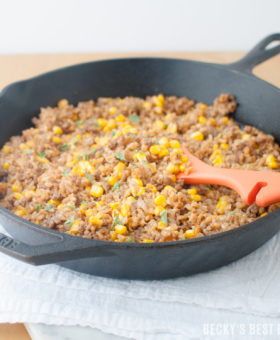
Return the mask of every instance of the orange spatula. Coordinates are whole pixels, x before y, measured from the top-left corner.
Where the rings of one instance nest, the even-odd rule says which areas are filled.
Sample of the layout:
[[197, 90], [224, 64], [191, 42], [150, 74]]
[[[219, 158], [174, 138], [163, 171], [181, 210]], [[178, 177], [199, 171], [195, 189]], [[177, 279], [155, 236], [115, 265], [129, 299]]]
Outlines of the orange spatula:
[[209, 165], [200, 160], [189, 152], [186, 148], [182, 147], [183, 151], [188, 157], [193, 169], [190, 173], [179, 173], [176, 177], [184, 179], [185, 183], [192, 184], [207, 184], [222, 185], [230, 188], [236, 191], [240, 195], [243, 202], [250, 205], [254, 202], [259, 206], [264, 207], [276, 202], [280, 202], [280, 173], [272, 172], [243, 170], [235, 169], [216, 168]]

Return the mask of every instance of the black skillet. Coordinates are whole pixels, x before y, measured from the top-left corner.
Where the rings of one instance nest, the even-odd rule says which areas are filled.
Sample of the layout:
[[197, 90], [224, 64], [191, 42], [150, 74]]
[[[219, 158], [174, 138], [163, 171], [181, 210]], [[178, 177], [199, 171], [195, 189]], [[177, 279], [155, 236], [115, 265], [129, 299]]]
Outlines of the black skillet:
[[[39, 113], [40, 107], [55, 106], [59, 99], [66, 98], [73, 104], [98, 97], [135, 96], [143, 97], [147, 95], [162, 93], [166, 95], [186, 96], [210, 104], [215, 97], [222, 93], [232, 93], [240, 104], [233, 117], [242, 124], [249, 124], [275, 136], [276, 140], [280, 141], [280, 90], [273, 86], [255, 77], [251, 72], [254, 66], [280, 53], [280, 46], [269, 48], [270, 43], [280, 40], [280, 33], [268, 36], [257, 45], [240, 61], [224, 65], [198, 62], [188, 60], [153, 58], [140, 58], [109, 60], [86, 63], [65, 68], [50, 72], [31, 79], [12, 84], [4, 89], [0, 95], [0, 146], [12, 136], [20, 134], [22, 130], [30, 126], [31, 118]], [[233, 230], [202, 238], [173, 242], [143, 244], [131, 243], [118, 243], [84, 239], [44, 228], [29, 222], [0, 207], [0, 222], [15, 239], [10, 238], [0, 233], [0, 250], [5, 253], [22, 261], [37, 265], [53, 263], [81, 272], [108, 277], [134, 279], [164, 279], [192, 274], [213, 269], [234, 261], [250, 253], [266, 242], [280, 229], [280, 213], [279, 209], [262, 218]]]

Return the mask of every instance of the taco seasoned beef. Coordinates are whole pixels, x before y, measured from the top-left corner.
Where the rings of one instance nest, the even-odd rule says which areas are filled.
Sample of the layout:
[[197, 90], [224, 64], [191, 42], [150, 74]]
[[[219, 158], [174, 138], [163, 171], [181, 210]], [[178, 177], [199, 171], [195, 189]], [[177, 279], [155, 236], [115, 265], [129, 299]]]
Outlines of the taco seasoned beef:
[[176, 180], [176, 172], [191, 171], [191, 165], [181, 149], [181, 144], [199, 158], [215, 167], [238, 168], [266, 171], [277, 171], [280, 163], [279, 147], [272, 137], [249, 125], [242, 129], [228, 115], [234, 112], [237, 105], [232, 95], [223, 94], [216, 98], [212, 106], [194, 102], [186, 97], [165, 97], [161, 94], [143, 99], [134, 97], [118, 98], [100, 98], [96, 101], [81, 102], [76, 106], [70, 105], [66, 99], [62, 99], [55, 108], [42, 108], [39, 117], [33, 118], [34, 127], [23, 131], [21, 136], [14, 136], [3, 147], [0, 153], [1, 176], [0, 181], [1, 205], [17, 215], [44, 227], [82, 237], [122, 242], [151, 242], [172, 241], [203, 236], [235, 228], [261, 217], [278, 207], [277, 203], [264, 209], [255, 205], [247, 206], [233, 190], [221, 186], [199, 185], [186, 186], [182, 180]]

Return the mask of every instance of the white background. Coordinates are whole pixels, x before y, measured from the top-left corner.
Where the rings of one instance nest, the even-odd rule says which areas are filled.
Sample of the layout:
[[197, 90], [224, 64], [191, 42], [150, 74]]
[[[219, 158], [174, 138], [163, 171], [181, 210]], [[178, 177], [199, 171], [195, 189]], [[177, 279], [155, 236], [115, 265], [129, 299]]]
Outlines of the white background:
[[280, 0], [149, 0], [33, 0], [0, 0], [0, 53], [85, 52], [164, 51], [247, 50], [263, 37], [270, 33], [280, 31]]

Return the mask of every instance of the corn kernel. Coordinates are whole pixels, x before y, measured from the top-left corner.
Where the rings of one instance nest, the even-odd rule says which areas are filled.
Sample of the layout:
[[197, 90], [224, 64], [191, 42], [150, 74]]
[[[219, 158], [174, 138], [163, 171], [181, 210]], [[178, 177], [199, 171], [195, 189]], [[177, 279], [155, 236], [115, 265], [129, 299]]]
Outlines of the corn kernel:
[[112, 186], [117, 182], [117, 178], [114, 176], [110, 176], [107, 181], [108, 181], [108, 183]]
[[271, 163], [267, 163], [268, 168], [275, 169], [277, 169], [279, 166], [277, 162], [269, 162]]
[[159, 195], [154, 199], [154, 203], [159, 206], [165, 207], [167, 204], [166, 197], [163, 195]]
[[183, 164], [182, 163], [179, 167], [179, 171], [181, 172], [185, 172], [186, 168], [187, 167]]
[[181, 156], [181, 160], [183, 163], [187, 163], [188, 162], [188, 158], [187, 155], [183, 155]]
[[185, 239], [190, 239], [195, 237], [196, 235], [195, 231], [191, 229], [192, 230], [186, 230], [186, 232], [184, 234]]
[[26, 190], [22, 192], [22, 195], [25, 196], [23, 197], [27, 199], [32, 197], [34, 195], [35, 191], [33, 190]]
[[127, 227], [119, 224], [117, 224], [116, 226], [115, 224], [114, 230], [115, 230], [117, 234], [119, 234], [123, 235], [127, 233]]
[[157, 192], [157, 188], [153, 185], [151, 184], [147, 184], [146, 187], [149, 191], [153, 192]]
[[110, 234], [111, 240], [114, 240], [112, 241], [116, 240], [117, 236], [117, 235], [116, 231], [111, 231]]
[[216, 120], [215, 119], [211, 117], [209, 120], [211, 126], [216, 126]]
[[54, 126], [53, 129], [52, 129], [55, 134], [59, 134], [59, 135], [63, 133], [62, 129], [58, 126]]
[[130, 205], [131, 205], [132, 201], [133, 201], [136, 199], [132, 196], [128, 196], [126, 199], [126, 203]]
[[120, 202], [113, 202], [109, 204], [110, 208], [112, 209], [116, 209], [120, 207]]
[[163, 121], [159, 120], [158, 120], [154, 123], [154, 127], [159, 130], [164, 130], [165, 129], [165, 125]]
[[158, 224], [159, 229], [160, 228], [163, 228], [167, 226], [163, 221], [160, 221]]
[[16, 191], [13, 195], [16, 199], [20, 199], [22, 196], [23, 195], [17, 192]]
[[154, 112], [158, 114], [162, 114], [163, 112], [163, 108], [159, 106], [157, 106], [154, 108]]
[[56, 136], [55, 135], [52, 139], [53, 142], [58, 144], [61, 143], [61, 138], [60, 138]]
[[178, 167], [173, 163], [169, 163], [166, 168], [166, 169], [168, 172], [174, 174], [172, 173], [177, 173], [178, 171]]
[[87, 209], [87, 205], [85, 204], [81, 204], [79, 208], [79, 209], [82, 215], [83, 214], [84, 215], [86, 213]]
[[168, 128], [167, 126], [167, 131], [173, 133], [177, 133], [177, 124], [175, 123], [169, 123]]
[[227, 196], [221, 196], [219, 199], [219, 200], [216, 206], [216, 209], [219, 214], [224, 214], [224, 212], [225, 208], [228, 203], [227, 200]]
[[102, 118], [98, 118], [97, 121], [97, 123], [101, 126], [99, 127], [104, 128], [107, 124], [107, 120], [106, 120]]
[[176, 179], [176, 175], [172, 174], [174, 175], [171, 175], [171, 178], [173, 182], [176, 182], [177, 178]]
[[196, 131], [198, 132], [194, 132], [191, 136], [191, 138], [197, 141], [202, 141], [204, 138], [204, 136], [202, 132], [200, 131]]
[[79, 232], [80, 228], [80, 223], [82, 223], [78, 220], [75, 220], [72, 224], [69, 231], [70, 234], [77, 234]]
[[4, 145], [2, 149], [2, 150], [5, 154], [9, 154], [12, 150], [11, 146], [7, 145]]
[[146, 101], [142, 103], [142, 108], [146, 109], [150, 109], [151, 107], [151, 103], [150, 102], [146, 102]]
[[94, 214], [94, 210], [92, 209], [88, 209], [85, 211], [85, 215], [88, 217], [92, 216]]
[[169, 153], [168, 149], [164, 148], [161, 148], [159, 153], [159, 157], [162, 158], [167, 155], [169, 155]]
[[160, 137], [159, 144], [160, 145], [167, 148], [168, 146], [169, 148], [169, 141], [167, 137], [162, 137], [161, 139]]
[[94, 184], [93, 186], [92, 184], [91, 191], [91, 195], [95, 197], [99, 197], [103, 195], [104, 191], [103, 187], [99, 184]]
[[153, 155], [158, 155], [161, 150], [161, 147], [158, 145], [152, 145], [150, 148], [150, 153]]
[[163, 95], [162, 94], [158, 95], [158, 96], [154, 98], [154, 101], [157, 106], [162, 107], [165, 99]]
[[171, 140], [170, 143], [170, 147], [173, 149], [177, 149], [181, 148], [181, 146], [178, 140]]
[[19, 184], [13, 184], [12, 186], [12, 190], [15, 192], [17, 192], [22, 191], [22, 186]]
[[91, 215], [88, 219], [89, 223], [92, 225], [96, 225], [100, 226], [104, 223], [103, 222], [98, 216]]
[[267, 212], [265, 212], [261, 214], [260, 217], [263, 217], [267, 215]]
[[242, 134], [241, 139], [244, 140], [248, 139], [252, 136], [249, 134]]
[[3, 165], [3, 168], [6, 170], [8, 170], [10, 166], [11, 165], [7, 162], [6, 161]]
[[61, 108], [65, 106], [68, 105], [68, 100], [66, 99], [60, 99], [62, 100], [58, 101], [57, 105], [60, 109]]
[[197, 194], [193, 195], [190, 195], [190, 199], [193, 201], [197, 201], [195, 202], [201, 201], [201, 196]]
[[124, 217], [129, 215], [130, 207], [130, 205], [128, 204], [123, 204], [121, 208], [121, 215]]
[[116, 126], [116, 124], [114, 120], [113, 119], [109, 119], [105, 127], [104, 128], [104, 132], [107, 132], [115, 128]]
[[109, 113], [112, 115], [116, 113], [117, 109], [117, 107], [112, 107], [109, 109]]
[[134, 160], [141, 162], [142, 161], [146, 161], [146, 157], [144, 153], [139, 152], [135, 152], [134, 154], [133, 152], [133, 156]]
[[22, 217], [26, 214], [26, 209], [23, 207], [19, 206], [14, 212], [17, 216]]
[[114, 169], [116, 172], [124, 170], [126, 167], [125, 163], [121, 162], [117, 162], [119, 163], [114, 167]]
[[38, 162], [40, 162], [44, 164], [46, 164], [48, 161], [49, 160], [44, 157], [37, 156], [36, 158]]
[[226, 143], [221, 143], [220, 145], [221, 149], [225, 150], [228, 149], [228, 144]]
[[157, 216], [160, 216], [161, 212], [165, 209], [164, 208], [163, 206], [156, 206], [154, 210], [154, 214]]
[[153, 243], [153, 240], [148, 239], [144, 239], [143, 238], [142, 243]]
[[197, 189], [195, 188], [190, 188], [192, 189], [188, 189], [187, 192], [189, 195], [195, 195], [197, 193]]
[[198, 122], [201, 124], [206, 124], [207, 120], [204, 116], [199, 116], [198, 118]]
[[52, 205], [57, 205], [55, 206], [59, 205], [60, 202], [56, 200], [51, 199], [47, 202]]
[[117, 115], [115, 119], [117, 122], [124, 122], [125, 120], [125, 116], [121, 114], [119, 115]]
[[204, 110], [205, 109], [207, 108], [207, 105], [205, 104], [200, 104], [200, 108]]
[[213, 165], [221, 165], [223, 163], [223, 159], [221, 155], [218, 154], [214, 159], [212, 162]]
[[224, 124], [227, 124], [229, 121], [229, 117], [225, 116], [223, 120]]

